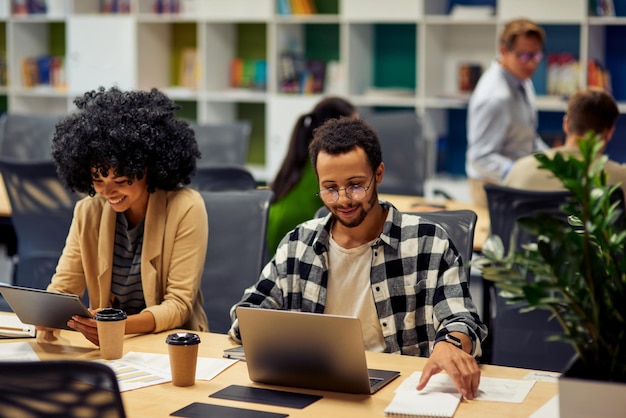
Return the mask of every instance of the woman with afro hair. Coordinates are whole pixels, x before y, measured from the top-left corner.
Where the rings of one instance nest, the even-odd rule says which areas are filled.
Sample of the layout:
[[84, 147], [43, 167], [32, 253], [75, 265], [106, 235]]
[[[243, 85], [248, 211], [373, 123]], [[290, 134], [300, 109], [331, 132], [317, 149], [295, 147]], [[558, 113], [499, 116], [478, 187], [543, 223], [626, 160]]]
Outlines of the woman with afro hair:
[[[207, 331], [208, 323], [202, 305], [200, 286], [208, 239], [208, 222], [204, 202], [199, 193], [185, 186], [195, 172], [196, 160], [200, 156], [193, 131], [186, 122], [176, 117], [177, 105], [158, 90], [125, 92], [113, 87], [106, 91], [103, 87], [75, 99], [76, 109], [58, 122], [53, 140], [52, 153], [59, 176], [68, 188], [90, 195], [77, 202], [65, 246], [47, 290], [82, 295], [87, 289], [92, 312], [108, 307], [121, 308], [127, 313], [126, 334], [158, 332], [176, 328]], [[92, 319], [74, 316], [67, 325], [80, 332], [90, 341], [98, 345], [96, 322]]]

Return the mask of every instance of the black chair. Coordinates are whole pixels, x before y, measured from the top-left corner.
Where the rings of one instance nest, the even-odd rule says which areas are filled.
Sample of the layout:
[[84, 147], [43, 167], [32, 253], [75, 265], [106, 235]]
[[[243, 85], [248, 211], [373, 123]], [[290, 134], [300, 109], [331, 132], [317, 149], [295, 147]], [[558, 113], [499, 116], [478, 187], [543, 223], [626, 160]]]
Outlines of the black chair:
[[189, 187], [193, 188], [197, 190], [213, 191], [248, 190], [257, 188], [257, 183], [251, 172], [242, 166], [230, 164], [217, 164], [197, 167], [196, 175], [191, 180]]
[[[0, 158], [18, 161], [51, 160], [51, 146], [56, 124], [60, 117], [56, 116], [37, 114], [5, 113], [0, 118]], [[16, 238], [13, 226], [9, 217], [0, 217], [0, 242], [6, 246], [8, 255], [13, 256], [16, 252]]]
[[117, 378], [113, 369], [102, 363], [80, 360], [49, 360], [45, 361], [11, 362], [0, 362], [0, 417], [73, 418], [96, 417], [115, 418], [122, 418], [126, 416]]
[[428, 173], [429, 159], [427, 143], [424, 139], [419, 116], [414, 111], [390, 111], [388, 112], [365, 113], [360, 116], [372, 126], [379, 136], [385, 165], [385, 175], [383, 181], [378, 187], [379, 193], [424, 196], [424, 183]]
[[[489, 336], [485, 343], [485, 361], [500, 365], [563, 372], [575, 352], [569, 343], [545, 340], [551, 336], [563, 332], [556, 319], [551, 319], [549, 311], [539, 310], [523, 313], [519, 310], [526, 305], [508, 303], [506, 298], [502, 297], [493, 283], [484, 280], [484, 305], [487, 311], [484, 315], [488, 322]], [[566, 217], [559, 208], [570, 198], [570, 191], [534, 191], [518, 189], [488, 183], [485, 187], [490, 218], [491, 234], [501, 237], [506, 252], [512, 247], [519, 250], [523, 244], [535, 242], [537, 238], [517, 225], [517, 220], [521, 217], [541, 213], [556, 215], [566, 222]]]
[[[440, 210], [442, 211], [422, 212], [405, 212], [420, 216], [427, 220], [440, 225], [448, 234], [455, 247], [461, 256], [466, 272], [466, 276], [469, 285], [470, 275], [470, 268], [469, 263], [473, 253], [473, 246], [475, 229], [477, 218], [477, 214], [470, 210]], [[321, 206], [316, 212], [315, 217], [319, 217], [326, 216], [329, 212], [325, 206]]]
[[207, 210], [209, 225], [209, 235], [207, 253], [201, 286], [204, 300], [204, 308], [207, 315], [211, 332], [226, 333], [230, 327], [230, 308], [241, 299], [244, 290], [256, 282], [263, 267], [267, 261], [266, 254], [266, 238], [267, 222], [270, 203], [273, 198], [273, 193], [269, 188], [237, 191], [201, 191]]
[[10, 113], [5, 113], [0, 119], [0, 157], [18, 161], [51, 160], [51, 150], [52, 140], [56, 125], [60, 116], [28, 114]]
[[243, 166], [247, 162], [249, 145], [251, 130], [251, 122], [242, 120], [229, 123], [213, 124], [200, 124], [193, 122], [189, 124], [195, 132], [196, 140], [201, 154], [201, 158], [198, 162], [198, 166], [203, 166], [213, 164], [234, 164]]
[[12, 223], [16, 231], [18, 260], [14, 277], [14, 284], [27, 287], [40, 288], [46, 287], [55, 271], [58, 260], [64, 246], [73, 214], [74, 205], [83, 195], [71, 191], [63, 186], [57, 175], [55, 163], [51, 161], [27, 162], [17, 162], [0, 159], [0, 171], [3, 176], [12, 209]]

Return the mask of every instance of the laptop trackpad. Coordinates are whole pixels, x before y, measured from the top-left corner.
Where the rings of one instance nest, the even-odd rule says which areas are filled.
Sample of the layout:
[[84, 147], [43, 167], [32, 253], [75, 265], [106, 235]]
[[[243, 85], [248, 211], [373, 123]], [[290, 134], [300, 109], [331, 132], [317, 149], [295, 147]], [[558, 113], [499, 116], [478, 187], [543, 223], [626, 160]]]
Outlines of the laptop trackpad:
[[375, 369], [368, 369], [368, 372], [370, 380], [371, 394], [377, 391], [384, 386], [385, 386], [400, 375], [400, 372], [396, 371], [385, 370]]

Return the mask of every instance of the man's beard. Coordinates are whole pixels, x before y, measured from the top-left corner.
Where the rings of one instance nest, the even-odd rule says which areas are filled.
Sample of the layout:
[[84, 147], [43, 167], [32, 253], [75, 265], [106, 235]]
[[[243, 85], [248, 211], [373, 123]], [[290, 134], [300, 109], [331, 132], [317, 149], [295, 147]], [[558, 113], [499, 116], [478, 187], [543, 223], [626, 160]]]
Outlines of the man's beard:
[[[370, 199], [367, 203], [369, 203], [369, 209], [365, 209], [362, 201], [351, 203], [349, 206], [341, 208], [355, 208], [359, 209], [358, 217], [350, 222], [347, 222], [339, 216], [332, 209], [333, 216], [339, 223], [348, 228], [354, 228], [360, 225], [365, 219], [370, 211], [372, 210], [377, 199], [377, 190], [374, 190]], [[333, 209], [337, 210], [338, 206], [333, 206]]]

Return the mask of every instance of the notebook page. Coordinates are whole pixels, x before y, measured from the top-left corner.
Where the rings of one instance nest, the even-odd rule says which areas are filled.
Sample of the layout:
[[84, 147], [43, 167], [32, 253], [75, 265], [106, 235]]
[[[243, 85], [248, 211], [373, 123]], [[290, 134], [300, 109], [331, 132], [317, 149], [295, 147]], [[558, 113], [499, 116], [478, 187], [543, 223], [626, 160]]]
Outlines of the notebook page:
[[[394, 397], [391, 402], [384, 411], [386, 416], [427, 417], [452, 417], [454, 414], [461, 400], [461, 395], [455, 387], [450, 378], [447, 374], [438, 374], [431, 377], [426, 387], [421, 391], [415, 390], [416, 384], [405, 385], [404, 383], [397, 389]], [[414, 379], [406, 379], [411, 381]]]
[[461, 396], [455, 389], [455, 393], [436, 392], [424, 393], [416, 391], [412, 392], [404, 391], [396, 393], [388, 406], [384, 410], [386, 416], [423, 417], [453, 417], [454, 414], [460, 402]]

